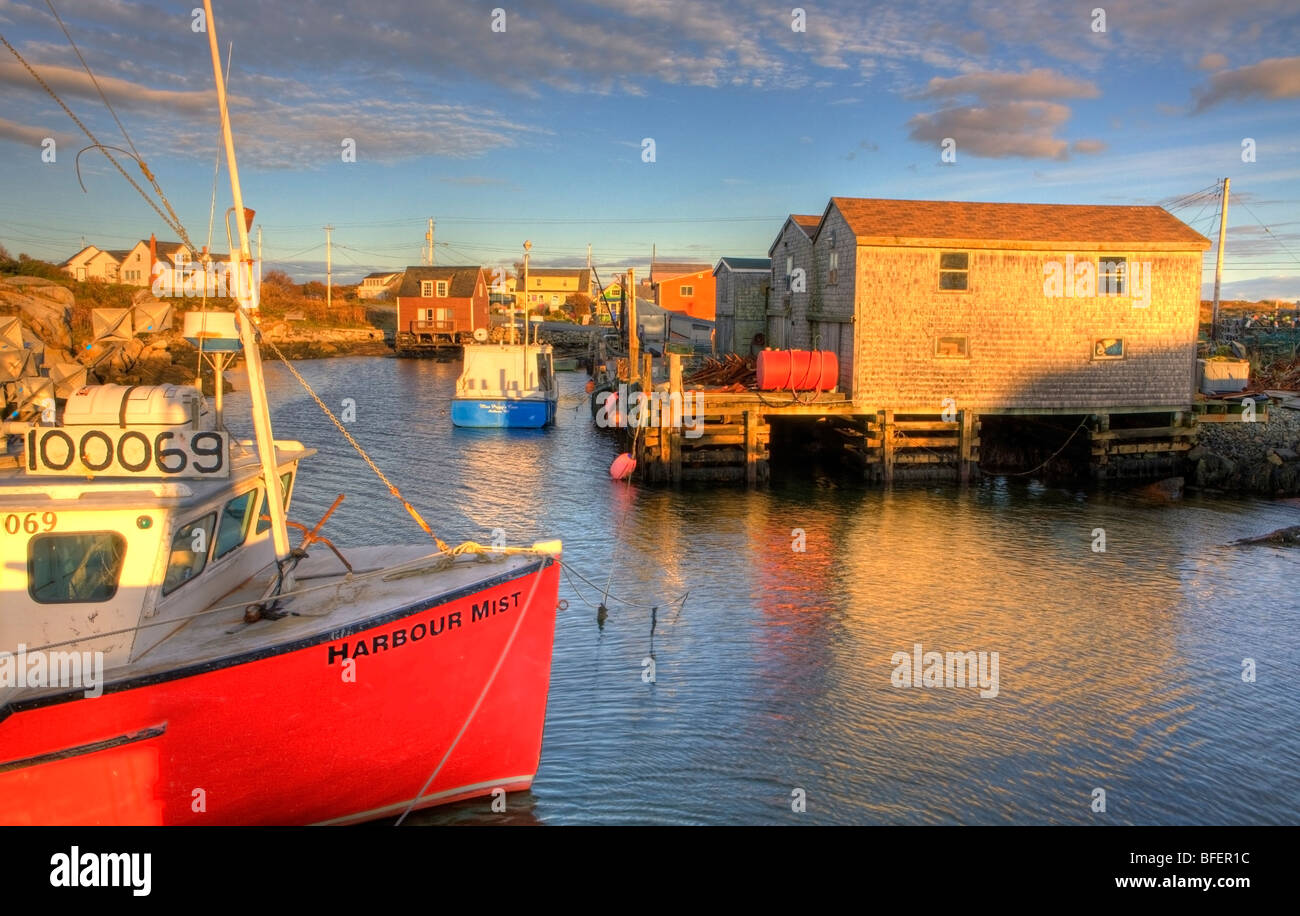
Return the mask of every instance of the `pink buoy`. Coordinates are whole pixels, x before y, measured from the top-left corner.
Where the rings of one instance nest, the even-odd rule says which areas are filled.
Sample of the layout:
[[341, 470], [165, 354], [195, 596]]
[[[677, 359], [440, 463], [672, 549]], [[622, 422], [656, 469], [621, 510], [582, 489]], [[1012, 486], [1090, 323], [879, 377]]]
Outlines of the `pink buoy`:
[[610, 474], [613, 479], [618, 480], [624, 479], [630, 476], [635, 469], [636, 465], [636, 460], [628, 453], [623, 453], [616, 458], [611, 465], [610, 470]]

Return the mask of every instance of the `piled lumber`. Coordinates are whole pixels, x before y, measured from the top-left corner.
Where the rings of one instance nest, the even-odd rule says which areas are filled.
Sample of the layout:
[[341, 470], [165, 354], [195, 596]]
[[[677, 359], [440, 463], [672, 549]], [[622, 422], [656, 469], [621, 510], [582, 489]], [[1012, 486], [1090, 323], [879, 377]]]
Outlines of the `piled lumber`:
[[725, 354], [721, 359], [706, 357], [701, 366], [683, 380], [693, 386], [704, 386], [739, 392], [756, 385], [756, 360], [751, 357], [743, 357], [737, 354]]

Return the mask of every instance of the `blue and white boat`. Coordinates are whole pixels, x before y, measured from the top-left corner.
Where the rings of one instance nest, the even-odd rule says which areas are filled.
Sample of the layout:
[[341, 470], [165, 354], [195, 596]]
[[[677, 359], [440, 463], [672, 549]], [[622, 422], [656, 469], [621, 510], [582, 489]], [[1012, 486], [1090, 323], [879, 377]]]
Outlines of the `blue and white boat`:
[[451, 404], [451, 417], [454, 425], [464, 427], [541, 428], [555, 423], [558, 392], [554, 372], [552, 347], [548, 344], [476, 343], [464, 345], [462, 372], [456, 383], [456, 391]]

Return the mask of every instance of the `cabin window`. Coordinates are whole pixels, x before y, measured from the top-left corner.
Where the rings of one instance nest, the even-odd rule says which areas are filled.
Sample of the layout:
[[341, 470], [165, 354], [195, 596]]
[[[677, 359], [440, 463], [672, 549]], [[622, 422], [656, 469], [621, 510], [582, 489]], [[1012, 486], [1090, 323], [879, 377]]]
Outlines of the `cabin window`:
[[439, 280], [436, 285], [437, 293], [437, 297], [446, 297], [448, 293], [448, 285], [447, 281]]
[[945, 336], [936, 338], [935, 347], [935, 358], [955, 358], [960, 359], [969, 357], [969, 339], [964, 336]]
[[421, 297], [427, 298], [433, 296], [433, 281], [421, 281]]
[[1097, 291], [1098, 295], [1124, 295], [1126, 291], [1127, 259], [1123, 258], [1104, 257], [1099, 260], [1098, 284]]
[[28, 541], [28, 591], [33, 600], [42, 604], [75, 603], [96, 603], [111, 600], [116, 593], [124, 562], [126, 543], [123, 535], [113, 532], [86, 532], [80, 533], [39, 534]]
[[939, 290], [968, 290], [968, 280], [969, 254], [965, 252], [942, 252], [940, 256], [939, 273]]
[[1125, 356], [1123, 338], [1100, 338], [1094, 340], [1093, 351], [1093, 360], [1121, 359]]
[[679, 295], [684, 296], [693, 296], [693, 286], [689, 285], [680, 285]]
[[[291, 487], [293, 476], [292, 471], [287, 471], [280, 476], [282, 503], [287, 511], [290, 500]], [[270, 521], [268, 515], [262, 514], [259, 518], [257, 529], [258, 534], [270, 530]], [[264, 504], [263, 509], [263, 514], [267, 510]]]
[[251, 490], [246, 493], [231, 500], [224, 507], [218, 527], [213, 559], [220, 559], [245, 542], [249, 529], [257, 490]]
[[162, 594], [166, 596], [199, 575], [206, 565], [216, 517], [216, 513], [210, 513], [179, 528], [173, 538], [169, 560], [162, 588]]

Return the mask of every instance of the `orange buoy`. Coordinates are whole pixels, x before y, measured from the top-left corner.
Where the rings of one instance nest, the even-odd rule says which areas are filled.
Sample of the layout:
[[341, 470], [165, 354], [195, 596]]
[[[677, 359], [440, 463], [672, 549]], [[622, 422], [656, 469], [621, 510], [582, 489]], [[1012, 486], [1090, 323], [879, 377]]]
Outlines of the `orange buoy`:
[[588, 394], [591, 394], [595, 389], [595, 384], [594, 380], [589, 380], [586, 384], [585, 389]]
[[613, 479], [618, 480], [624, 479], [630, 476], [635, 469], [636, 465], [636, 460], [628, 453], [623, 453], [616, 458], [612, 463], [610, 469], [610, 474]]
[[764, 350], [758, 354], [756, 370], [757, 387], [761, 390], [807, 390], [822, 391], [834, 389], [838, 381], [838, 360], [834, 351]]

